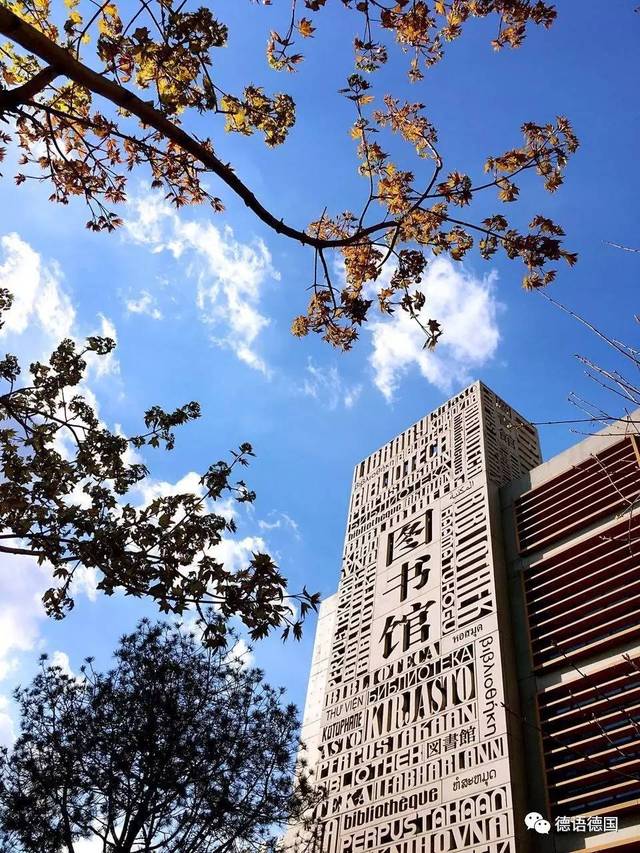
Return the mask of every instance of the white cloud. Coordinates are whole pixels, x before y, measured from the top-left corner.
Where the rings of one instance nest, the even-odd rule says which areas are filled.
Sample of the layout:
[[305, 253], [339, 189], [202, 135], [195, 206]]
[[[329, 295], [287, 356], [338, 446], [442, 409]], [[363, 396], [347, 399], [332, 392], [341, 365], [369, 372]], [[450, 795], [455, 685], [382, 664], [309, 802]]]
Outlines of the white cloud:
[[84, 595], [92, 602], [97, 599], [98, 591], [97, 587], [99, 580], [99, 574], [97, 569], [93, 567], [79, 566], [75, 569], [71, 589], [71, 595], [74, 597], [78, 595]]
[[341, 376], [337, 366], [323, 367], [315, 365], [310, 358], [307, 363], [305, 379], [300, 389], [302, 393], [319, 401], [333, 411], [341, 405], [348, 409], [352, 408], [358, 400], [362, 389], [361, 385], [348, 385]]
[[[41, 598], [46, 589], [56, 584], [49, 564], [38, 565], [36, 559], [25, 555], [5, 555], [0, 568], [0, 681], [11, 675], [20, 667], [22, 655], [42, 648], [41, 624], [47, 618]], [[76, 571], [71, 592], [73, 596], [84, 595], [93, 601], [96, 597], [97, 572], [82, 567]], [[64, 653], [56, 652], [58, 656]]]
[[[97, 820], [93, 827], [93, 833], [87, 838], [78, 839], [73, 841], [74, 853], [104, 853], [105, 845], [102, 836], [102, 828]], [[116, 820], [114, 823], [114, 830], [108, 834], [108, 840], [112, 842], [121, 835], [124, 824], [124, 820]], [[112, 844], [108, 844], [109, 848], [112, 849]]]
[[53, 667], [57, 667], [66, 675], [80, 685], [86, 684], [86, 675], [81, 671], [79, 675], [74, 672], [71, 666], [68, 654], [59, 650], [55, 650], [49, 657], [47, 664]]
[[237, 241], [230, 227], [220, 230], [209, 222], [203, 223], [181, 219], [171, 207], [154, 196], [146, 196], [131, 203], [132, 215], [126, 222], [127, 231], [135, 241], [150, 247], [154, 253], [168, 251], [176, 258], [187, 262], [183, 270], [197, 281], [197, 304], [203, 320], [212, 325], [214, 332], [212, 338], [217, 345], [231, 349], [239, 359], [268, 376], [270, 372], [266, 363], [256, 350], [258, 334], [269, 324], [269, 319], [261, 313], [260, 303], [263, 290], [268, 280], [279, 280], [279, 273], [274, 269], [269, 251], [263, 241], [257, 240], [251, 245]]
[[[140, 464], [144, 464], [144, 457], [137, 448], [135, 448], [131, 442], [129, 442], [122, 458], [126, 465]], [[121, 424], [115, 422], [114, 429], [115, 434], [125, 437], [126, 436]]]
[[[205, 625], [196, 611], [188, 611], [173, 619], [183, 632], [193, 634], [197, 641], [202, 641]], [[254, 662], [254, 655], [251, 647], [241, 635], [227, 653], [226, 658], [229, 662], [236, 660], [240, 662], [243, 668], [248, 668]], [[240, 630], [237, 624], [234, 627], [236, 631]], [[218, 609], [215, 605], [212, 610]]]
[[142, 290], [137, 299], [130, 299], [126, 301], [126, 308], [130, 313], [147, 315], [155, 320], [160, 320], [164, 317], [161, 311], [157, 306], [156, 301], [152, 294], [145, 290]]
[[141, 496], [141, 505], [146, 506], [157, 498], [167, 497], [182, 494], [193, 494], [199, 497], [204, 496], [204, 488], [200, 481], [200, 475], [192, 470], [186, 474], [179, 480], [174, 483], [166, 481], [160, 481], [149, 478], [146, 479], [136, 487]]
[[345, 391], [344, 400], [344, 404], [347, 409], [349, 409], [353, 407], [357, 401], [360, 395], [362, 389], [362, 385], [356, 385], [351, 387]]
[[265, 542], [261, 537], [253, 536], [247, 536], [241, 539], [224, 539], [212, 550], [212, 554], [216, 560], [222, 562], [227, 570], [234, 572], [247, 566], [254, 553], [264, 553], [268, 550]]
[[103, 853], [104, 847], [104, 843], [101, 837], [97, 835], [94, 835], [89, 838], [74, 840], [73, 844], [75, 853]]
[[[232, 496], [219, 499], [211, 504], [212, 511], [226, 519], [228, 522], [236, 518], [238, 514], [238, 501]], [[246, 504], [247, 508], [252, 505]]]
[[[63, 337], [76, 337], [76, 315], [69, 296], [64, 287], [62, 272], [55, 262], [45, 263], [40, 255], [16, 233], [0, 237], [0, 284], [14, 294], [14, 304], [5, 316], [5, 326], [1, 333], [11, 339], [10, 348], [17, 353], [23, 366], [48, 355]], [[43, 647], [42, 624], [47, 617], [41, 599], [46, 589], [55, 585], [51, 567], [46, 564], [39, 566], [32, 556], [7, 554], [0, 565], [0, 680], [13, 675], [20, 669], [24, 656]], [[72, 595], [83, 595], [95, 601], [98, 576], [96, 570], [80, 567], [76, 572], [72, 587]], [[114, 374], [118, 368], [113, 356], [91, 364], [93, 375]], [[55, 447], [67, 458], [74, 452], [69, 436], [59, 431]], [[116, 338], [116, 331], [109, 319], [100, 314], [99, 334]], [[78, 389], [97, 412], [97, 401], [91, 389], [83, 383]], [[0, 706], [0, 730], [6, 734], [8, 723]]]
[[39, 622], [46, 616], [41, 599], [44, 592], [51, 584], [50, 569], [45, 566], [38, 566], [36, 559], [23, 555], [6, 555], [0, 569], [0, 678], [4, 678], [17, 668], [21, 654], [33, 650], [39, 641]]
[[455, 264], [447, 258], [436, 258], [428, 265], [421, 288], [427, 297], [423, 315], [436, 319], [441, 323], [444, 331], [434, 352], [424, 349], [424, 334], [408, 314], [400, 309], [388, 320], [370, 322], [368, 327], [372, 338], [372, 351], [368, 359], [374, 372], [374, 383], [388, 400], [392, 400], [401, 379], [411, 368], [417, 368], [427, 381], [446, 392], [455, 384], [469, 381], [475, 371], [494, 356], [500, 339], [496, 316], [500, 307], [495, 295], [495, 271], [481, 279], [474, 276], [459, 263]]
[[[212, 556], [224, 564], [226, 568], [233, 572], [247, 565], [253, 553], [267, 551], [267, 545], [260, 536], [247, 536], [241, 539], [223, 537], [221, 542], [210, 551]], [[145, 506], [158, 497], [166, 497], [179, 494], [193, 494], [199, 497], [204, 496], [205, 492], [198, 473], [191, 471], [175, 482], [146, 480], [138, 488], [141, 499], [140, 506]], [[238, 514], [238, 505], [233, 495], [216, 501], [206, 500], [203, 507], [204, 511], [218, 514], [228, 520], [236, 518]], [[285, 515], [291, 525], [297, 529], [295, 522]]]
[[[79, 337], [77, 318], [58, 266], [47, 261], [16, 233], [0, 237], [0, 285], [15, 294], [14, 306], [6, 315], [2, 335], [11, 339], [10, 345], [23, 364], [47, 356], [62, 337]], [[46, 616], [41, 598], [45, 590], [54, 584], [49, 565], [38, 566], [35, 560], [25, 555], [9, 555], [0, 566], [0, 679], [16, 674], [26, 656], [44, 648], [42, 629]], [[268, 253], [247, 248], [244, 255], [240, 246], [231, 241], [229, 245], [218, 249], [230, 253], [224, 275], [230, 282], [245, 263], [253, 276], [240, 277], [238, 293], [257, 304], [260, 283], [271, 271]], [[141, 493], [144, 504], [158, 495], [180, 492], [203, 493], [198, 474], [191, 472], [176, 483], [147, 483]], [[258, 550], [265, 545], [260, 538], [247, 537], [243, 540], [223, 542], [219, 556], [235, 567], [246, 563], [252, 549]], [[75, 574], [72, 593], [96, 600], [98, 576], [97, 570], [80, 567]], [[207, 240], [207, 232], [198, 235], [187, 231], [182, 237], [185, 246], [173, 245], [171, 249], [179, 257], [180, 253], [192, 250], [197, 261], [203, 253], [208, 263], [214, 265], [218, 262], [215, 252], [210, 256], [198, 245], [198, 239]], [[111, 376], [120, 369], [114, 356], [98, 358], [91, 356], [89, 378]], [[231, 520], [236, 513], [233, 499], [229, 497], [207, 507]], [[100, 315], [96, 334], [117, 338], [116, 328], [108, 317]], [[11, 719], [0, 702], [0, 737], [10, 738], [12, 731]], [[243, 334], [238, 338], [247, 347], [252, 343], [250, 316], [237, 326]], [[202, 306], [211, 312], [215, 307], [212, 293], [207, 294], [206, 282], [200, 281]], [[98, 413], [98, 402], [91, 388], [83, 383], [79, 390]], [[56, 446], [67, 458], [74, 451], [68, 440], [61, 437]], [[139, 455], [131, 450], [127, 462]], [[68, 666], [61, 651], [57, 659]], [[232, 307], [231, 292], [226, 304]], [[238, 317], [248, 317], [240, 311]]]
[[253, 663], [254, 657], [251, 648], [241, 636], [234, 645], [227, 656], [228, 661], [239, 661], [244, 669], [248, 668]]
[[71, 677], [76, 678], [71, 668], [68, 655], [64, 652], [57, 650], [56, 649], [50, 657], [48, 662], [50, 666], [59, 667], [63, 673]]
[[[155, 480], [149, 477], [135, 487], [141, 497], [140, 506], [146, 506], [158, 497], [167, 497], [182, 494], [193, 494], [199, 497], [204, 497], [205, 489], [201, 481], [201, 475], [192, 470], [175, 482]], [[207, 499], [204, 504], [205, 511], [215, 513], [230, 521], [238, 516], [238, 503], [232, 494], [214, 501]], [[140, 458], [133, 458], [128, 462], [141, 461]]]
[[12, 744], [16, 736], [14, 722], [10, 712], [12, 704], [9, 698], [5, 695], [0, 695], [0, 745], [9, 746]]
[[299, 527], [296, 521], [287, 514], [285, 513], [271, 512], [267, 518], [274, 520], [259, 520], [258, 525], [261, 530], [266, 530], [283, 529], [287, 528], [292, 531], [297, 539], [300, 539]]
[[20, 334], [36, 324], [44, 335], [57, 343], [61, 338], [70, 336], [75, 319], [75, 313], [69, 297], [61, 286], [62, 274], [57, 264], [44, 265], [38, 253], [15, 232], [0, 238], [3, 262], [0, 268], [0, 286], [7, 288], [14, 296], [13, 306], [5, 316], [5, 326], [0, 334], [14, 333]]
[[[112, 375], [119, 374], [120, 370], [120, 366], [114, 350], [106, 355], [98, 355], [94, 353], [87, 353], [85, 359], [90, 370], [96, 377], [102, 377]], [[116, 328], [112, 321], [101, 313], [99, 314], [100, 324], [98, 329], [93, 330], [91, 334], [112, 339], [117, 343], [118, 338]]]
[[[11, 308], [4, 316], [4, 326], [0, 333], [0, 337], [10, 335], [18, 345], [17, 350], [21, 361], [26, 365], [31, 361], [49, 357], [52, 349], [64, 338], [80, 339], [84, 336], [77, 331], [76, 313], [63, 284], [64, 275], [56, 261], [45, 263], [40, 255], [15, 232], [0, 237], [0, 287], [6, 288], [13, 294], [14, 300]], [[90, 371], [96, 378], [119, 373], [119, 364], [114, 353], [103, 357], [88, 352], [86, 359]], [[118, 340], [115, 325], [105, 315], [99, 314], [100, 326], [92, 333]], [[25, 339], [18, 342], [16, 338], [24, 335]], [[80, 390], [86, 394], [87, 390], [84, 385]]]

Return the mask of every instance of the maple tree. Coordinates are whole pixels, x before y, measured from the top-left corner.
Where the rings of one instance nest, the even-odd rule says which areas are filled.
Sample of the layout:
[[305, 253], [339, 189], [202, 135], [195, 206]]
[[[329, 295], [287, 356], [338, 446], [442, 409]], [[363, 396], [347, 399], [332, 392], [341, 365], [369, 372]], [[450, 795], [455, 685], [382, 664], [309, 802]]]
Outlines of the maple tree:
[[30, 685], [16, 691], [22, 729], [11, 750], [0, 749], [0, 850], [4, 853], [74, 853], [85, 839], [94, 849], [124, 853], [226, 853], [230, 851], [266, 851], [276, 846], [278, 830], [301, 817], [319, 797], [310, 788], [303, 768], [294, 776], [299, 725], [296, 708], [284, 702], [282, 693], [265, 683], [261, 671], [243, 666], [239, 656], [203, 647], [183, 629], [142, 621], [134, 632], [121, 638], [111, 671], [98, 672], [89, 658], [77, 678], [42, 659], [40, 670]]
[[[338, 348], [350, 349], [374, 302], [384, 314], [401, 307], [425, 329], [425, 345], [434, 346], [442, 331], [436, 319], [424, 320], [425, 297], [419, 286], [430, 254], [447, 253], [454, 261], [463, 258], [476, 241], [481, 257], [489, 258], [499, 251], [525, 262], [525, 288], [539, 288], [551, 282], [557, 272], [548, 264], [562, 259], [573, 265], [577, 256], [564, 248], [562, 227], [539, 214], [521, 231], [500, 212], [477, 221], [458, 213], [482, 193], [495, 191], [501, 204], [513, 203], [519, 195], [518, 177], [529, 170], [538, 173], [550, 193], [561, 185], [566, 162], [579, 143], [566, 117], [542, 124], [527, 122], [522, 127], [523, 143], [485, 161], [486, 178], [475, 179], [459, 169], [445, 172], [435, 130], [420, 102], [405, 102], [389, 93], [374, 104], [374, 72], [387, 62], [392, 45], [409, 58], [408, 77], [415, 82], [443, 56], [445, 44], [459, 37], [470, 19], [492, 17], [498, 22], [493, 47], [519, 47], [530, 25], [551, 27], [557, 14], [553, 5], [537, 0], [343, 0], [342, 5], [360, 18], [361, 34], [354, 39], [355, 66], [341, 93], [352, 102], [356, 118], [350, 133], [357, 144], [358, 169], [368, 187], [361, 211], [330, 214], [319, 205], [319, 218], [304, 227], [294, 227], [265, 207], [232, 167], [217, 156], [214, 141], [190, 130], [189, 121], [198, 114], [220, 115], [228, 132], [248, 135], [261, 132], [268, 147], [283, 144], [295, 121], [295, 103], [287, 93], [270, 94], [252, 83], [236, 94], [222, 90], [214, 70], [215, 51], [227, 44], [228, 30], [208, 6], [192, 7], [188, 0], [132, 0], [131, 4], [99, 0], [65, 0], [66, 10], [52, 8], [51, 0], [0, 0], [0, 31], [8, 40], [1, 48], [0, 116], [15, 120], [14, 128], [2, 134], [5, 145], [16, 141], [24, 166], [35, 167], [35, 174], [18, 173], [19, 184], [29, 177], [50, 183], [54, 202], [67, 203], [72, 196], [84, 197], [91, 211], [89, 228], [113, 231], [121, 222], [116, 207], [126, 200], [127, 176], [133, 169], [148, 169], [153, 184], [178, 206], [205, 202], [220, 212], [224, 202], [206, 186], [211, 175], [237, 196], [271, 229], [310, 248], [315, 258], [308, 311], [295, 319], [291, 331], [300, 337], [314, 330]], [[283, 32], [272, 31], [267, 44], [267, 60], [272, 69], [294, 71], [304, 58], [297, 47], [320, 30], [325, 0], [291, 0], [290, 16]], [[380, 140], [391, 135], [405, 140], [411, 168], [391, 159]], [[347, 277], [343, 285], [332, 280], [329, 253], [341, 255]], [[395, 265], [388, 284], [375, 288], [386, 263]]]
[[[200, 417], [200, 406], [194, 401], [167, 413], [155, 405], [144, 414], [145, 431], [129, 437], [109, 430], [99, 419], [83, 385], [89, 357], [105, 357], [116, 345], [110, 338], [92, 336], [81, 349], [70, 339], [62, 340], [47, 362], [34, 362], [24, 382], [16, 356], [9, 354], [0, 359], [0, 464], [4, 475], [0, 483], [0, 554], [29, 556], [51, 566], [53, 584], [43, 598], [48, 615], [61, 619], [74, 605], [74, 582], [84, 569], [97, 574], [97, 588], [109, 596], [119, 589], [132, 596], [149, 598], [166, 614], [195, 610], [203, 629], [204, 642], [212, 647], [225, 647], [231, 618], [240, 619], [253, 639], [260, 639], [276, 628], [299, 639], [306, 614], [317, 607], [319, 594], [288, 594], [286, 580], [268, 553], [255, 553], [244, 568], [225, 566], [216, 551], [224, 536], [236, 532], [235, 522], [218, 501], [228, 497], [242, 504], [254, 502], [255, 496], [243, 480], [233, 481], [238, 467], [246, 466], [254, 451], [246, 442], [227, 460], [216, 461], [201, 474], [200, 493], [186, 492], [143, 500], [145, 485], [150, 485], [148, 469], [134, 454], [143, 447], [173, 449], [176, 428]], [[6, 290], [0, 288], [0, 322], [12, 299]]]

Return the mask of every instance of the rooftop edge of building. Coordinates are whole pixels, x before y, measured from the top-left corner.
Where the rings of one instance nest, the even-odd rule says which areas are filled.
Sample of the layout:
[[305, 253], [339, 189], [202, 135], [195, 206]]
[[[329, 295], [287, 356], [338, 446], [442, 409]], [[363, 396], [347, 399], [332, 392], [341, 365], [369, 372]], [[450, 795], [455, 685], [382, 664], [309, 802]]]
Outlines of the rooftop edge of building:
[[504, 501], [507, 505], [526, 492], [537, 487], [564, 472], [580, 464], [590, 457], [601, 452], [617, 442], [625, 435], [639, 435], [638, 425], [640, 421], [640, 407], [628, 415], [613, 421], [594, 434], [588, 435], [582, 440], [538, 465], [526, 474], [503, 486], [501, 490]]
[[396, 440], [427, 419], [436, 415], [440, 410], [445, 408], [458, 398], [466, 394], [473, 388], [480, 388], [490, 393], [499, 400], [502, 405], [503, 405], [525, 424], [530, 427], [537, 434], [537, 430], [535, 426], [517, 410], [507, 402], [491, 388], [481, 380], [477, 379], [454, 394], [445, 400], [437, 407], [409, 425], [387, 441], [377, 447], [364, 457], [356, 462], [354, 466], [354, 476], [360, 466], [385, 448], [390, 445]]

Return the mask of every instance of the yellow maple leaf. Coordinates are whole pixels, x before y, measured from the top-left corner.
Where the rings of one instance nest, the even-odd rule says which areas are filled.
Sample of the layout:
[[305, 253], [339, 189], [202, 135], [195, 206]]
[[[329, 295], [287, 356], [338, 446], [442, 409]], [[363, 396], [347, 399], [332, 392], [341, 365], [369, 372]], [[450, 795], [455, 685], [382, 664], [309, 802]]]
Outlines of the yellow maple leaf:
[[303, 18], [298, 22], [298, 29], [301, 35], [306, 38], [311, 37], [315, 29], [309, 19]]

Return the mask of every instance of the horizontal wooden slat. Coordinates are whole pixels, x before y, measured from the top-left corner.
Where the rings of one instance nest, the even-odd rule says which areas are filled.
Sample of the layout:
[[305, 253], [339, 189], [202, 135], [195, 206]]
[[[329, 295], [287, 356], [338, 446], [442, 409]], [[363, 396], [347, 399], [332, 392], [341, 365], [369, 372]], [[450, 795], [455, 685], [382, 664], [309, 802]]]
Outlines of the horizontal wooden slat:
[[596, 456], [591, 457], [573, 468], [522, 495], [516, 502], [515, 510], [519, 547], [522, 554], [528, 553], [566, 537], [572, 532], [630, 504], [640, 493], [640, 467], [630, 439], [626, 437]]
[[601, 670], [549, 688], [538, 693], [538, 704], [549, 798], [555, 815], [579, 813], [606, 813], [602, 805], [619, 807], [640, 797], [640, 670], [640, 657], [630, 661], [622, 661]]
[[640, 512], [568, 547], [561, 552], [532, 563], [524, 572], [525, 595], [534, 667], [537, 672], [547, 672], [559, 666], [572, 665], [588, 656], [640, 636]]

